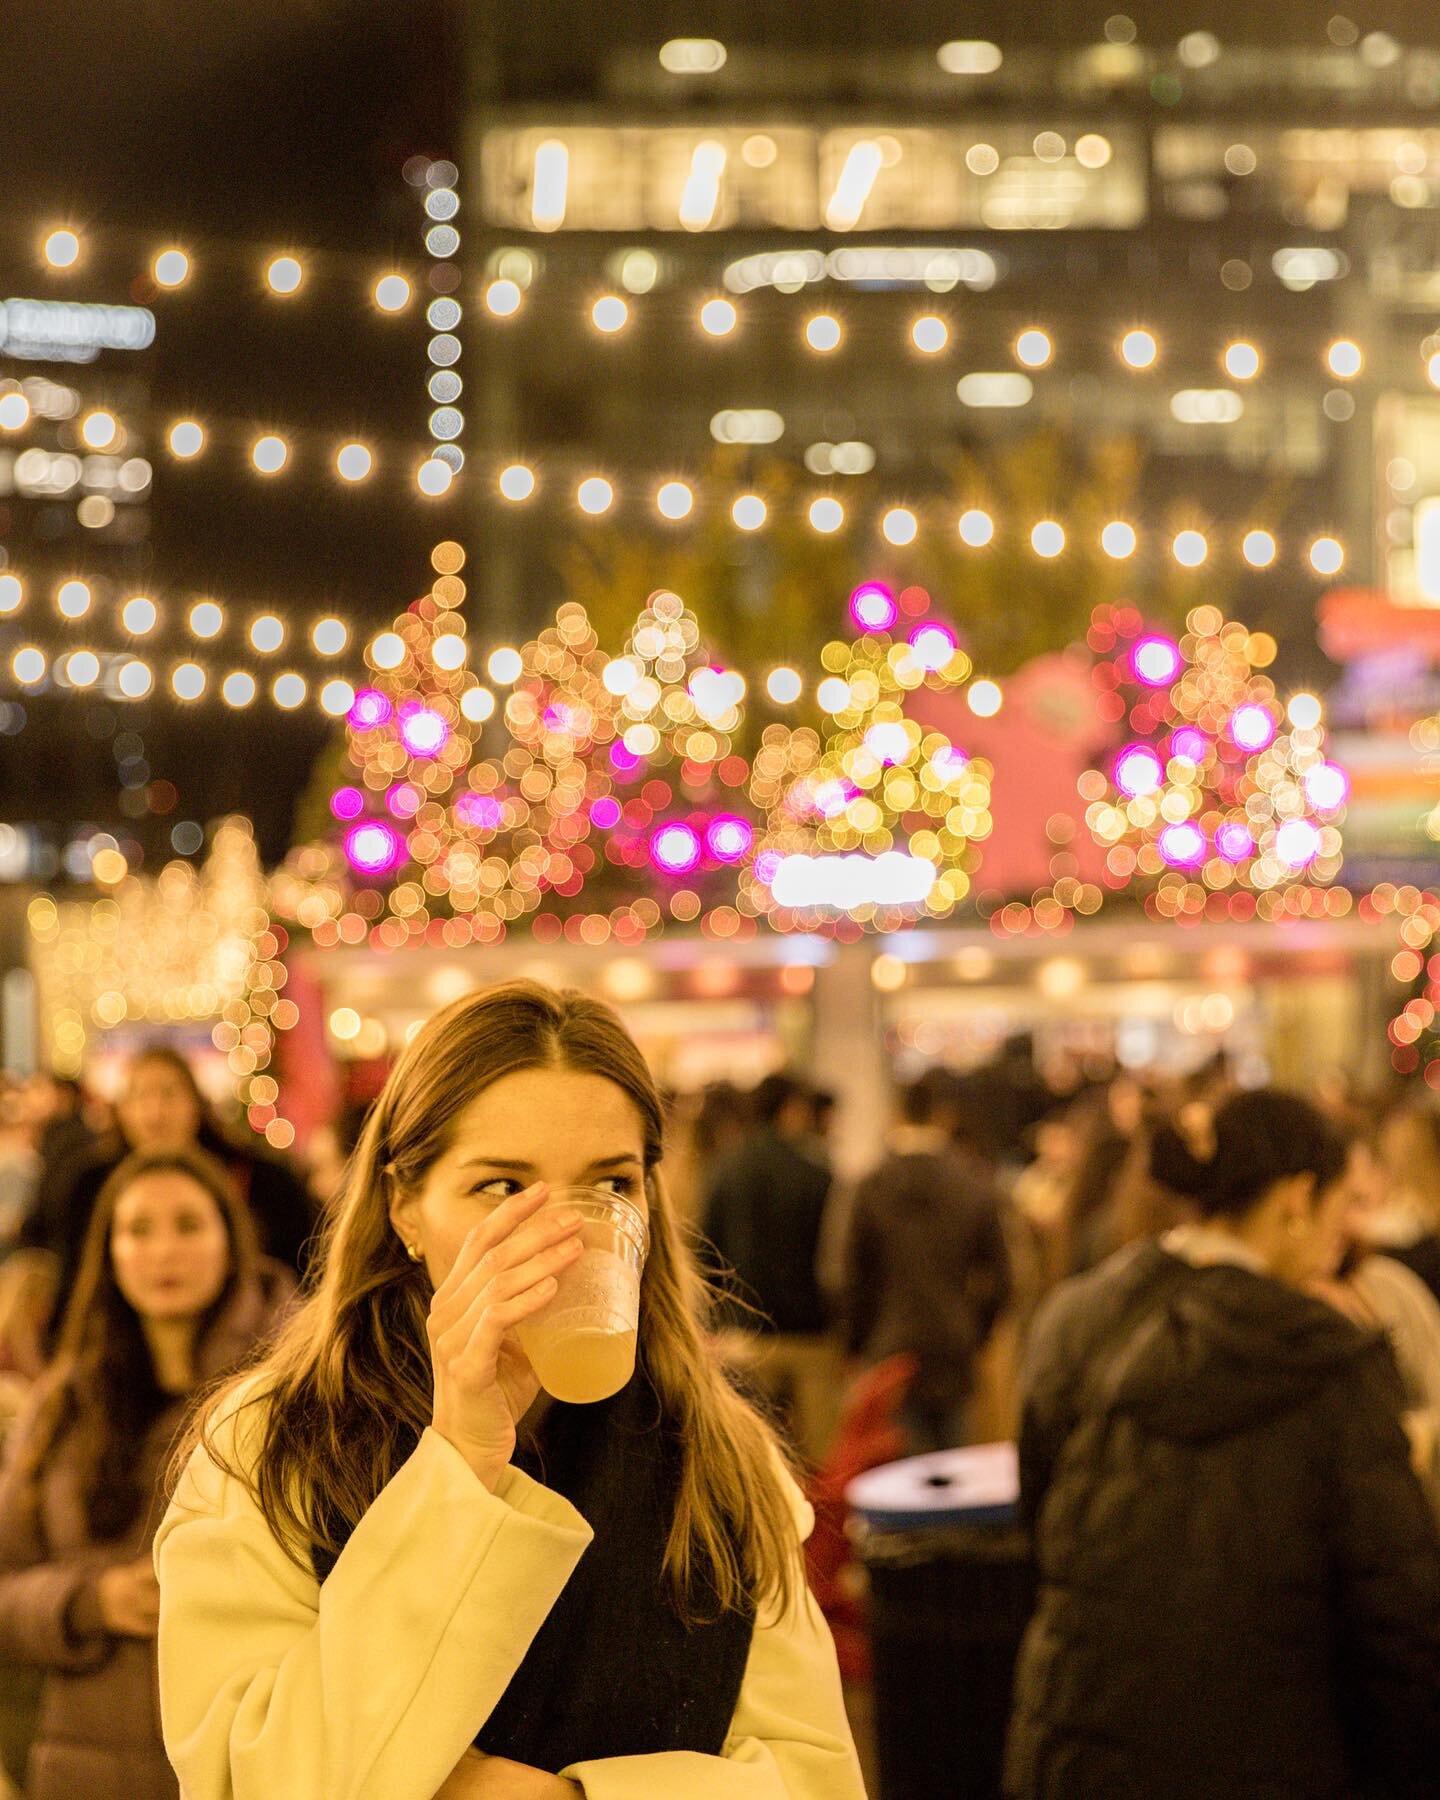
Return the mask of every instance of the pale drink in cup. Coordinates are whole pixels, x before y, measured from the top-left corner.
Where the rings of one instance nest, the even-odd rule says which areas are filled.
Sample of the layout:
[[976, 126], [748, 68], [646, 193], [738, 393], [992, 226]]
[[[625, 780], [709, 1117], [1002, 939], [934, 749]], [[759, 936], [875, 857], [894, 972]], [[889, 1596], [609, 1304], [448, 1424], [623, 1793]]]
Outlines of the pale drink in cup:
[[641, 1276], [648, 1247], [648, 1224], [643, 1209], [625, 1197], [600, 1189], [553, 1189], [543, 1209], [560, 1205], [581, 1215], [581, 1252], [557, 1277], [557, 1292], [545, 1306], [515, 1327], [517, 1337], [544, 1390], [558, 1401], [590, 1404], [610, 1397], [628, 1384], [635, 1366]]

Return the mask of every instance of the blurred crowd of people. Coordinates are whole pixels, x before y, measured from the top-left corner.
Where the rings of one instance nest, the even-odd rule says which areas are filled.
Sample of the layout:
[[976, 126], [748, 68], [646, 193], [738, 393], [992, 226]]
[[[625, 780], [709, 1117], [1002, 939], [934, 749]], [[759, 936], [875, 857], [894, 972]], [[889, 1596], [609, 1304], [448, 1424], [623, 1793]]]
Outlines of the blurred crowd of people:
[[[1047, 1085], [1020, 1041], [988, 1066], [963, 1074], [936, 1067], [898, 1088], [885, 1154], [856, 1182], [832, 1171], [823, 1123], [833, 1103], [797, 1076], [770, 1075], [749, 1096], [717, 1087], [691, 1106], [696, 1214], [733, 1289], [731, 1360], [787, 1421], [810, 1466], [819, 1523], [808, 1547], [812, 1583], [832, 1624], [846, 1678], [863, 1685], [870, 1667], [864, 1587], [842, 1496], [862, 1470], [926, 1451], [1019, 1437], [1023, 1512], [1038, 1567], [1040, 1604], [1019, 1662], [1007, 1791], [1020, 1796], [1431, 1793], [1440, 1715], [1440, 1111], [1410, 1095], [1362, 1095], [1334, 1077], [1309, 1096], [1240, 1091], [1223, 1055], [1181, 1079], [1123, 1071]], [[1250, 1676], [1294, 1711], [1282, 1727], [1255, 1713]]]
[[[716, 1341], [732, 1371], [782, 1422], [806, 1465], [818, 1523], [808, 1548], [811, 1581], [836, 1636], [843, 1674], [861, 1692], [871, 1665], [864, 1586], [843, 1496], [855, 1474], [918, 1452], [1018, 1438], [1025, 1518], [1039, 1564], [1040, 1606], [1019, 1666], [1010, 1778], [1015, 1795], [1339, 1793], [1356, 1766], [1378, 1793], [1409, 1793], [1406, 1743], [1435, 1748], [1440, 1668], [1440, 1112], [1413, 1097], [1365, 1097], [1332, 1080], [1309, 1097], [1240, 1092], [1222, 1056], [1181, 1080], [1122, 1070], [1046, 1082], [1020, 1040], [978, 1070], [931, 1069], [898, 1084], [883, 1156], [857, 1179], [838, 1174], [831, 1147], [838, 1100], [794, 1071], [671, 1099], [670, 1182], [723, 1294]], [[48, 1074], [0, 1090], [0, 1604], [0, 1762], [29, 1792], [114, 1797], [145, 1789], [161, 1751], [150, 1676], [158, 1596], [148, 1557], [166, 1451], [197, 1387], [249, 1355], [282, 1317], [305, 1278], [307, 1248], [340, 1185], [363, 1115], [358, 1107], [310, 1140], [305, 1174], [214, 1113], [184, 1056], [157, 1046], [133, 1057], [113, 1105]], [[1249, 1671], [1287, 1694], [1288, 1726], [1225, 1719], [1227, 1785], [1185, 1785], [1166, 1760], [1193, 1737], [1215, 1763], [1205, 1705], [1239, 1711]], [[1333, 1717], [1332, 1672], [1340, 1666], [1368, 1718]], [[1266, 1785], [1286, 1757], [1307, 1772], [1289, 1785]], [[1224, 1648], [1212, 1664], [1194, 1649], [1208, 1634]]]

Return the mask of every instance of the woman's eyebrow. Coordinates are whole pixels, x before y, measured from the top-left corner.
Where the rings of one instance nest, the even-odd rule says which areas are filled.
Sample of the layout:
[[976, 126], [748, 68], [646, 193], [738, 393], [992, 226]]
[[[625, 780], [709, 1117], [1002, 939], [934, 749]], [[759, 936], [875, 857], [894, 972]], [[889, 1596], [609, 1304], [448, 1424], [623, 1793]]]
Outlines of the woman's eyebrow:
[[[460, 1173], [479, 1168], [511, 1170], [517, 1172], [531, 1172], [536, 1166], [528, 1161], [498, 1156], [475, 1156], [458, 1165]], [[598, 1159], [588, 1165], [587, 1172], [591, 1172], [641, 1164], [642, 1159], [639, 1154], [627, 1152]]]

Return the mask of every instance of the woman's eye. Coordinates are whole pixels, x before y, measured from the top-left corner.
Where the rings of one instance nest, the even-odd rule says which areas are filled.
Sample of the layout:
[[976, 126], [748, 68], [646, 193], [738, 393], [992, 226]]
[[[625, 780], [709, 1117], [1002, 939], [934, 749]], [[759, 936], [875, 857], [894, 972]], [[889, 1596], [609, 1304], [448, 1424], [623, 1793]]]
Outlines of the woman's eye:
[[494, 1177], [476, 1184], [471, 1191], [475, 1196], [501, 1200], [513, 1193], [521, 1191], [521, 1184], [517, 1179], [510, 1177]]
[[604, 1178], [599, 1185], [623, 1197], [633, 1198], [639, 1184], [637, 1178], [630, 1175], [619, 1175]]

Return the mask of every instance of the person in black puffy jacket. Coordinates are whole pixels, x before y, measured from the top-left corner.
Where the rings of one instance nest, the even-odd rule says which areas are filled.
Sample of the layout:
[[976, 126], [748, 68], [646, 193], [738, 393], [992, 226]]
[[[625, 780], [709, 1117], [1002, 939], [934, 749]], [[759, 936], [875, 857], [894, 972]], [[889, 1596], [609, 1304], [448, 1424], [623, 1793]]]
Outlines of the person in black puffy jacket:
[[1409, 1800], [1440, 1793], [1440, 1536], [1409, 1459], [1398, 1377], [1387, 1345], [1303, 1290], [1333, 1270], [1347, 1198], [1347, 1151], [1319, 1113], [1301, 1099], [1269, 1090], [1233, 1097], [1215, 1114], [1212, 1156], [1198, 1159], [1171, 1130], [1156, 1136], [1155, 1178], [1196, 1201], [1202, 1220], [1125, 1251], [1057, 1291], [1038, 1317], [1028, 1353], [1020, 1445], [1022, 1511], [1035, 1539], [1041, 1595], [1018, 1662], [1006, 1790], [1018, 1800]]

